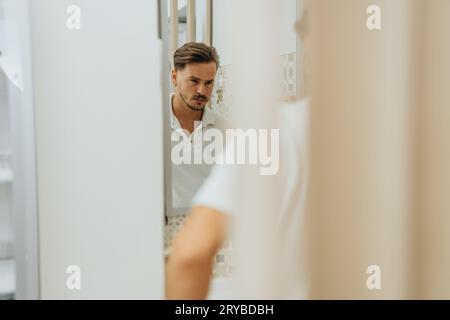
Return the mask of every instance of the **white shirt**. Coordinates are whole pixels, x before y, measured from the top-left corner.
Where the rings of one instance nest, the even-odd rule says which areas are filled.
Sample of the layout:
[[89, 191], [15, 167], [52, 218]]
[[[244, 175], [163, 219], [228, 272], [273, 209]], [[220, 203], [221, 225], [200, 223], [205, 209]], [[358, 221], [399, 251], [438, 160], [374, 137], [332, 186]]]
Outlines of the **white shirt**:
[[[212, 166], [203, 162], [202, 164], [187, 163], [175, 164], [172, 160], [172, 207], [182, 210], [173, 212], [168, 215], [173, 215], [186, 214], [191, 204], [192, 199], [206, 178], [209, 176]], [[176, 141], [171, 141], [172, 151], [174, 146], [184, 139], [189, 141], [191, 149], [191, 154], [194, 155], [195, 150], [202, 152], [206, 145], [203, 141], [203, 136], [207, 130], [214, 128], [222, 130], [225, 124], [224, 120], [214, 111], [207, 107], [204, 108], [201, 122], [190, 135], [183, 130], [171, 107], [170, 113], [171, 136], [178, 137]], [[170, 98], [172, 103], [174, 94], [171, 94]]]
[[[287, 262], [282, 267], [287, 274], [292, 275], [291, 298], [301, 299], [306, 295], [304, 291], [306, 287], [300, 265], [294, 261], [302, 261], [300, 246], [302, 241], [302, 234], [299, 227], [303, 225], [304, 214], [306, 203], [308, 176], [307, 151], [308, 147], [308, 126], [309, 120], [308, 99], [282, 106], [280, 112], [280, 168], [278, 173], [283, 199], [280, 205], [280, 224], [287, 250], [293, 254], [287, 259], [292, 259], [291, 263]], [[237, 165], [216, 165], [211, 174], [193, 200], [193, 205], [201, 205], [232, 215], [242, 213], [239, 206], [246, 198], [245, 193], [253, 191], [240, 188], [240, 173], [241, 168]]]

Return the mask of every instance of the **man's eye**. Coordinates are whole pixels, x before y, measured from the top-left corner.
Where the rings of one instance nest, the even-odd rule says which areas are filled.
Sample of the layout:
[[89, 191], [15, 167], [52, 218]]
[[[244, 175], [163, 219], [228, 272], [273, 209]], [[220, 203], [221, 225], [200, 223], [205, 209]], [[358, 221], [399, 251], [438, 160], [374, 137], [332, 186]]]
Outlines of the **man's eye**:
[[198, 82], [198, 81], [194, 79], [190, 79], [190, 82], [193, 84], [197, 84]]

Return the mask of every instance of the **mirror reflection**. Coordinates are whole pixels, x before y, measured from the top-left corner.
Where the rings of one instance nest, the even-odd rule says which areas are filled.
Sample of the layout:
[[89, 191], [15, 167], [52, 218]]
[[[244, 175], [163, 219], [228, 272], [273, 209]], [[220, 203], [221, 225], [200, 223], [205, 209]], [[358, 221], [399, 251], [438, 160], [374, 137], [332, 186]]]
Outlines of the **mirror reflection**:
[[[225, 136], [226, 128], [232, 128], [229, 116], [232, 100], [228, 80], [233, 68], [231, 49], [233, 37], [230, 33], [229, 22], [233, 17], [232, 9], [222, 1], [202, 0], [195, 1], [167, 0], [168, 23], [167, 34], [163, 37], [167, 43], [167, 56], [170, 63], [170, 75], [167, 84], [170, 94], [168, 98], [167, 108], [170, 130], [170, 136], [165, 138], [166, 143], [170, 142], [170, 155], [166, 155], [171, 162], [170, 175], [171, 197], [166, 197], [170, 203], [166, 206], [165, 245], [166, 258], [170, 255], [173, 240], [184, 225], [189, 214], [193, 200], [210, 173], [213, 165], [204, 160], [205, 149], [211, 144], [208, 133], [218, 129]], [[280, 62], [279, 66], [283, 76], [279, 85], [282, 89], [282, 101], [295, 101], [301, 80], [297, 82], [297, 56], [300, 48], [294, 28], [299, 8], [296, 0], [281, 2], [283, 15], [280, 39], [281, 45], [279, 51]], [[214, 279], [210, 297], [223, 298], [230, 294], [227, 282], [234, 275], [235, 265], [233, 261], [234, 244], [228, 240], [215, 256], [212, 273]], [[214, 150], [214, 156], [222, 150]]]

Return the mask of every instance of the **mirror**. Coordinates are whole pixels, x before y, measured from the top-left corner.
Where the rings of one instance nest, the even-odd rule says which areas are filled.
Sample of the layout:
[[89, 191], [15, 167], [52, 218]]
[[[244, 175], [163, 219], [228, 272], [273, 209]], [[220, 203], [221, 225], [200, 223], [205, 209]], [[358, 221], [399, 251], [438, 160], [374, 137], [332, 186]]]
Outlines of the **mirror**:
[[[229, 80], [233, 65], [231, 54], [233, 43], [233, 37], [229, 25], [233, 18], [233, 7], [228, 1], [212, 0], [183, 1], [179, 0], [168, 0], [163, 5], [164, 9], [163, 16], [167, 18], [167, 22], [163, 26], [163, 36], [166, 60], [164, 73], [166, 86], [165, 91], [168, 98], [164, 107], [165, 117], [165, 158], [166, 210], [165, 243], [166, 255], [170, 254], [170, 247], [175, 236], [184, 223], [190, 208], [192, 199], [208, 176], [212, 166], [201, 164], [176, 164], [173, 160], [173, 154], [177, 144], [171, 140], [172, 135], [176, 129], [189, 129], [185, 120], [174, 117], [174, 110], [172, 101], [169, 97], [183, 93], [183, 88], [174, 86], [172, 71], [174, 66], [173, 55], [174, 51], [188, 42], [193, 41], [211, 44], [216, 49], [220, 59], [220, 65], [214, 76], [215, 80], [213, 89], [208, 94], [209, 103], [203, 109], [212, 112], [227, 124], [232, 101], [232, 95], [229, 86]], [[290, 101], [296, 98], [300, 81], [297, 81], [300, 67], [297, 63], [301, 50], [301, 45], [297, 41], [294, 25], [301, 12], [301, 0], [291, 0], [281, 2], [283, 18], [279, 20], [282, 24], [281, 45], [279, 51], [282, 75], [283, 101]], [[232, 260], [233, 252], [233, 245], [230, 241], [217, 253], [213, 269], [213, 280], [210, 298], [226, 298], [228, 294], [225, 283], [232, 275], [235, 267]], [[179, 104], [187, 110], [186, 103]], [[190, 98], [189, 93], [184, 96]]]

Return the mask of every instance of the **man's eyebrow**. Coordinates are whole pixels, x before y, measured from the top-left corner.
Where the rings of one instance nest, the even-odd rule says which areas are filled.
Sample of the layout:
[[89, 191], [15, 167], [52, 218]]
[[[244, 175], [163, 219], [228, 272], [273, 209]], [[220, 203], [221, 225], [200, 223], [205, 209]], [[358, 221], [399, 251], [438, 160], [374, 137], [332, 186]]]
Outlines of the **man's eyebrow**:
[[[201, 81], [203, 80], [194, 76], [190, 76], [187, 78]], [[216, 81], [213, 79], [209, 79], [211, 80], [205, 80], [205, 82], [212, 82]]]

